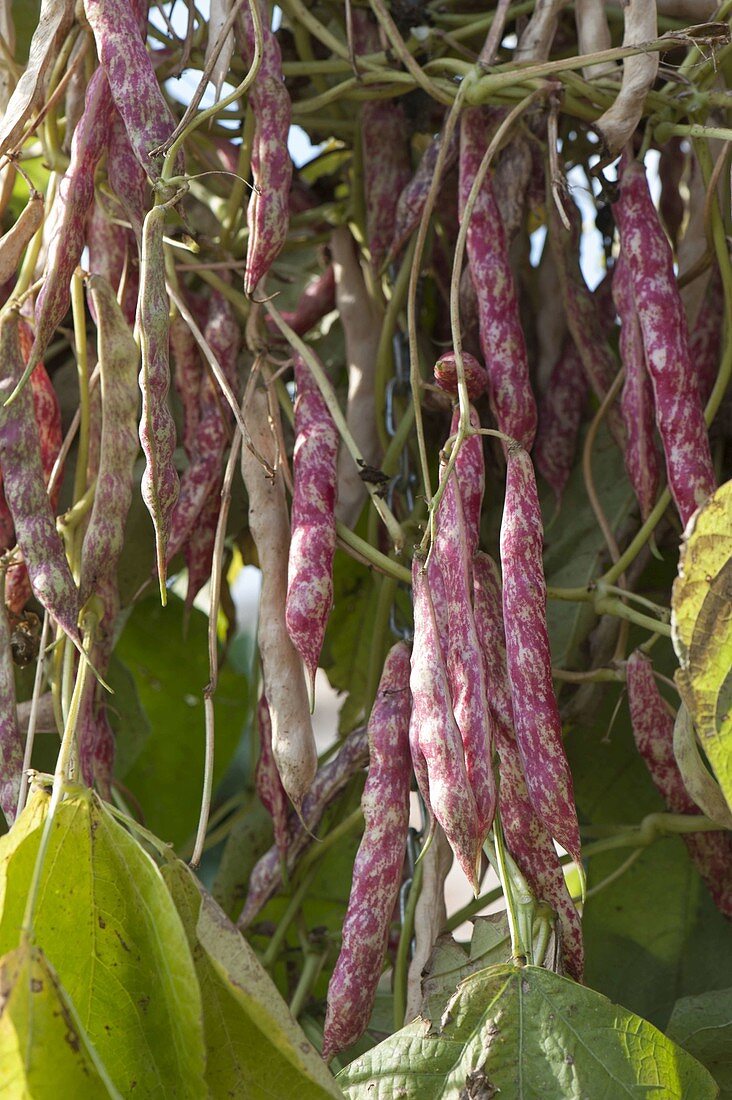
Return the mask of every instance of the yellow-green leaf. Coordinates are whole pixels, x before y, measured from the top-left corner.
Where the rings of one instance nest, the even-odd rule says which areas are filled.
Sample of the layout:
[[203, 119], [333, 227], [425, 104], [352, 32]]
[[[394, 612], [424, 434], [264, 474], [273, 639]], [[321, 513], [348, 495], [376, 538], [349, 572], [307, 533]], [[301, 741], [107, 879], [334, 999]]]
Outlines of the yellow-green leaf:
[[332, 1097], [342, 1098], [342, 1093], [320, 1057], [309, 1042], [246, 941], [185, 865], [177, 861], [164, 865], [163, 875], [181, 916], [195, 961], [202, 994], [207, 1061], [206, 1079], [212, 1100], [240, 1095], [250, 1100], [325, 1100]]
[[[51, 962], [85, 1030], [119, 1092], [125, 1096], [173, 1096], [198, 1100], [205, 1097], [201, 997], [183, 926], [154, 862], [90, 791], [72, 787], [56, 811], [41, 876], [33, 924], [33, 938]], [[0, 954], [16, 948], [49, 800], [48, 793], [38, 790], [10, 833], [0, 840]]]
[[72, 1097], [76, 1100], [102, 1100], [106, 1097], [122, 1100], [88, 1041], [55, 973], [40, 949], [25, 941], [21, 946], [0, 958], [0, 1093], [7, 1100], [56, 1100], [60, 1097]]
[[720, 487], [691, 521], [683, 542], [679, 564], [679, 575], [674, 584], [672, 598], [672, 627], [674, 646], [681, 665], [675, 677], [681, 694], [697, 729], [704, 749], [730, 808], [732, 801], [732, 480]]

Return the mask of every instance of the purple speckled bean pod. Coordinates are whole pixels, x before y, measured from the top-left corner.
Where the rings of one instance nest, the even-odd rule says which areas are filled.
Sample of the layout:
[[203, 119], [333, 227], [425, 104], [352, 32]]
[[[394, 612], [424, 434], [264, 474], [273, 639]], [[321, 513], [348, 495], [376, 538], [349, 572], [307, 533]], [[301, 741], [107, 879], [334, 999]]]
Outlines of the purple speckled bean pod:
[[169, 334], [171, 355], [173, 367], [173, 382], [182, 407], [183, 419], [182, 443], [187, 456], [190, 462], [195, 451], [197, 427], [200, 419], [199, 394], [205, 369], [199, 348], [188, 324], [180, 314], [176, 313], [171, 321]]
[[[414, 639], [410, 683], [413, 699], [413, 707], [410, 725], [410, 743], [417, 743], [425, 762], [430, 789], [422, 792], [449, 841], [457, 860], [471, 885], [476, 889], [482, 839], [479, 835], [476, 802], [469, 782], [461, 735], [453, 713], [446, 671], [427, 573], [422, 562], [415, 556], [412, 569], [412, 594], [414, 606]], [[419, 782], [419, 772], [414, 770]]]
[[314, 696], [314, 682], [333, 599], [333, 561], [336, 543], [335, 509], [337, 486], [337, 460], [340, 437], [334, 422], [308, 367], [298, 355], [294, 360], [296, 395], [294, 412], [295, 440], [293, 455], [293, 488], [286, 616], [288, 633], [306, 668], [310, 698]]
[[221, 478], [218, 484], [211, 492], [183, 549], [183, 554], [187, 572], [187, 588], [185, 600], [185, 607], [189, 612], [199, 592], [210, 578], [219, 516], [221, 507]]
[[567, 972], [579, 982], [582, 978], [584, 956], [580, 918], [566, 886], [563, 871], [551, 836], [532, 806], [528, 793], [514, 731], [513, 707], [508, 678], [500, 576], [497, 564], [487, 555], [480, 551], [473, 560], [474, 607], [475, 621], [483, 655], [489, 704], [495, 723], [496, 746], [499, 760], [499, 810], [508, 848], [537, 899], [552, 905], [562, 921], [564, 961]]
[[[463, 363], [468, 395], [471, 401], [481, 396], [488, 389], [489, 379], [486, 370], [476, 358], [467, 352], [463, 352]], [[434, 366], [434, 378], [436, 385], [455, 398], [458, 396], [458, 377], [455, 353], [450, 351], [443, 354], [436, 362]]]
[[[701, 812], [687, 791], [674, 754], [673, 743], [674, 718], [663, 701], [654, 678], [651, 661], [637, 649], [626, 663], [626, 681], [633, 733], [638, 750], [648, 768], [652, 781], [670, 811], [676, 814], [697, 815]], [[732, 918], [732, 831], [707, 832], [683, 836], [689, 854], [711, 894], [717, 908], [728, 918]]]
[[[551, 196], [547, 203], [549, 219], [549, 244], [552, 250], [568, 327], [582, 362], [589, 383], [598, 400], [602, 402], [617, 373], [618, 364], [606, 341], [606, 323], [611, 311], [601, 312], [599, 307], [600, 297], [596, 297], [587, 287], [579, 265], [579, 244], [581, 233], [581, 214], [573, 201], [565, 200], [563, 205], [572, 229], [568, 232], [562, 222]], [[619, 411], [614, 404], [607, 410], [606, 419], [609, 429], [622, 451], [625, 446], [625, 432]]]
[[613, 209], [628, 270], [644, 344], [646, 364], [653, 386], [657, 425], [664, 449], [668, 484], [684, 527], [696, 510], [714, 490], [716, 483], [707, 430], [704, 420], [697, 379], [690, 360], [686, 318], [673, 269], [673, 256], [651, 197], [643, 163], [623, 156], [619, 173], [620, 197]]
[[137, 378], [140, 352], [110, 285], [102, 277], [91, 275], [88, 281], [88, 291], [97, 319], [97, 346], [101, 380], [102, 408], [102, 425], [99, 464], [94, 500], [82, 547], [80, 588], [82, 603], [95, 592], [101, 579], [115, 580], [134, 484], [134, 465], [138, 451], [137, 431], [139, 400]]
[[111, 116], [108, 139], [107, 162], [107, 175], [111, 190], [120, 203], [130, 222], [131, 227], [138, 242], [141, 240], [144, 217], [148, 205], [147, 196], [148, 189], [146, 173], [132, 149], [125, 125], [117, 109], [113, 109]]
[[552, 370], [547, 387], [539, 402], [538, 428], [532, 454], [537, 468], [554, 492], [557, 502], [560, 501], [574, 462], [583, 410], [588, 392], [588, 385], [581, 358], [572, 337], [568, 335], [565, 339], [560, 355]]
[[289, 809], [289, 802], [278, 772], [272, 751], [272, 733], [270, 713], [266, 698], [263, 693], [259, 700], [257, 710], [257, 722], [260, 746], [260, 754], [255, 773], [255, 786], [258, 797], [272, 818], [274, 829], [275, 844], [282, 859], [287, 855], [288, 831], [287, 825]]
[[[433, 176], [442, 141], [442, 134], [438, 134], [427, 147], [416, 170], [409, 181], [403, 188], [399, 196], [394, 217], [394, 227], [388, 255], [389, 260], [396, 258], [420, 222]], [[459, 149], [459, 134], [454, 130], [447, 152], [443, 171], [447, 173], [457, 160]]]
[[409, 796], [411, 773], [408, 739], [411, 699], [408, 685], [410, 654], [405, 643], [396, 643], [387, 656], [368, 726], [369, 748], [369, 770], [361, 801], [364, 818], [364, 832], [354, 864], [349, 902], [343, 925], [341, 951], [329, 982], [323, 1044], [323, 1057], [327, 1060], [357, 1040], [368, 1025], [385, 959], [390, 922], [401, 884], [409, 820]]
[[[85, 680], [77, 725], [77, 738], [79, 753], [79, 760], [84, 781], [90, 786], [95, 784], [105, 799], [109, 800], [115, 753], [115, 740], [107, 710], [107, 692], [93, 676], [88, 675]], [[120, 603], [115, 570], [99, 576], [96, 584], [95, 595], [100, 616], [94, 631], [94, 640], [90, 653], [90, 659], [94, 667], [104, 676], [107, 672], [114, 644], [115, 623], [120, 610]]]
[[105, 278], [117, 292], [124, 274], [124, 286], [122, 309], [128, 324], [134, 325], [139, 287], [139, 267], [136, 244], [131, 231], [111, 221], [97, 198], [94, 203], [88, 220], [86, 237], [89, 254], [89, 271]]
[[702, 405], [706, 406], [716, 381], [720, 366], [724, 312], [724, 302], [722, 282], [719, 270], [715, 269], [711, 276], [690, 337], [689, 348], [692, 367], [697, 377], [699, 393]]
[[581, 848], [571, 774], [563, 745], [561, 721], [553, 685], [550, 649], [546, 621], [546, 587], [542, 557], [543, 530], [533, 467], [528, 453], [521, 446], [511, 446], [508, 451], [506, 493], [500, 537], [500, 549], [503, 580], [503, 615], [506, 631], [507, 666], [512, 699], [515, 731], [531, 803], [553, 837], [579, 862]]
[[629, 478], [640, 506], [642, 519], [646, 520], [657, 499], [662, 472], [660, 456], [655, 437], [655, 423], [653, 390], [646, 366], [643, 339], [635, 303], [628, 266], [621, 250], [613, 272], [613, 298], [621, 324], [620, 339], [620, 354], [625, 376], [621, 398], [621, 412], [627, 435], [627, 445], [624, 452], [624, 459]]
[[0, 382], [0, 465], [3, 471], [5, 496], [13, 519], [17, 541], [22, 552], [34, 594], [51, 616], [70, 637], [78, 639], [77, 621], [79, 608], [78, 595], [55, 524], [47, 492], [42, 463], [40, 441], [34, 415], [33, 400], [29, 387], [25, 387], [9, 407], [3, 404], [23, 375], [24, 364], [19, 342], [17, 313], [10, 313], [3, 319], [0, 331], [0, 360], [3, 364], [3, 373]]
[[167, 402], [170, 379], [169, 352], [169, 302], [166, 288], [163, 237], [166, 210], [158, 205], [147, 214], [143, 228], [140, 289], [137, 318], [141, 352], [141, 368], [139, 378], [142, 402], [139, 436], [145, 459], [145, 467], [141, 486], [143, 499], [151, 515], [155, 531], [157, 566], [162, 595], [165, 586], [168, 541], [172, 516], [179, 490], [179, 481], [173, 458], [176, 442], [175, 424]]
[[273, 77], [258, 78], [256, 102], [253, 98], [255, 122], [251, 161], [253, 189], [247, 208], [247, 223], [249, 228], [244, 285], [246, 294], [252, 294], [260, 281], [266, 274], [285, 243], [289, 222], [289, 194], [292, 177], [292, 163], [287, 144], [291, 119], [291, 103], [289, 95], [281, 81]]
[[69, 308], [71, 278], [80, 260], [85, 241], [85, 222], [94, 198], [94, 171], [106, 146], [110, 120], [113, 105], [105, 73], [98, 68], [92, 77], [87, 90], [84, 112], [73, 135], [69, 166], [59, 186], [53, 214], [55, 221], [49, 244], [43, 283], [36, 305], [36, 330], [31, 360], [34, 365], [41, 359], [54, 332]]
[[[293, 812], [289, 814], [287, 825], [287, 869], [292, 872], [300, 855], [313, 840], [312, 832], [317, 826], [327, 806], [338, 796], [355, 774], [363, 768], [368, 758], [368, 739], [365, 727], [361, 727], [349, 734], [336, 756], [319, 770], [302, 805], [302, 820]], [[237, 923], [240, 929], [247, 928], [282, 883], [282, 865], [279, 851], [276, 844], [258, 861], [249, 879], [249, 889], [245, 905]]]
[[[528, 447], [532, 445], [537, 423], [536, 403], [530, 385], [527, 352], [518, 309], [518, 301], [509, 259], [503, 223], [493, 191], [490, 172], [484, 182], [473, 210], [466, 242], [469, 269], [477, 297], [482, 354], [490, 379], [490, 399], [499, 429]], [[461, 218], [473, 183], [489, 141], [492, 117], [481, 108], [470, 108], [461, 115], [459, 208]]]
[[[469, 561], [477, 550], [480, 539], [481, 513], [485, 486], [485, 462], [482, 437], [476, 434], [467, 437], [462, 444], [457, 456], [454, 469], [458, 484], [464, 519]], [[459, 411], [456, 407], [453, 413], [450, 432], [453, 437], [457, 433], [459, 424]], [[470, 411], [470, 423], [473, 428], [480, 429], [480, 421], [477, 411], [471, 406]]]
[[138, 14], [128, 0], [83, 0], [85, 13], [95, 39], [98, 55], [107, 77], [112, 96], [125, 125], [130, 143], [136, 157], [151, 179], [156, 180], [160, 175], [162, 160], [150, 157], [150, 151], [164, 143], [172, 132], [174, 123], [170, 111], [161, 91], [151, 60], [141, 35]]
[[0, 806], [10, 829], [15, 818], [20, 788], [24, 755], [24, 739], [21, 735], [18, 723], [15, 686], [15, 670], [12, 655], [10, 629], [6, 611], [0, 600]]
[[476, 803], [478, 840], [481, 848], [486, 839], [495, 815], [496, 793], [492, 756], [494, 734], [492, 718], [488, 706], [483, 661], [472, 609], [472, 557], [477, 547], [468, 536], [461, 495], [463, 481], [458, 477], [457, 462], [445, 488], [437, 517], [437, 531], [432, 553], [442, 575], [446, 597], [448, 632], [442, 644], [453, 716], [461, 735], [468, 780]]

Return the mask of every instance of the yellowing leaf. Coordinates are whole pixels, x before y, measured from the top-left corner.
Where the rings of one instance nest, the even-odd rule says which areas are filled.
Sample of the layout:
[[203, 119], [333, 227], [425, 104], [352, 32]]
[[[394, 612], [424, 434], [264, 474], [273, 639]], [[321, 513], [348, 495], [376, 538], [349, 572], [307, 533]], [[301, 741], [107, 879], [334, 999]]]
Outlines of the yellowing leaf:
[[674, 584], [672, 598], [672, 627], [674, 647], [680, 663], [676, 676], [677, 685], [697, 729], [702, 743], [728, 804], [732, 808], [732, 601], [732, 480], [721, 486], [692, 520], [686, 532], [679, 564], [679, 575]]
[[[118, 1091], [125, 1096], [173, 1096], [198, 1100], [205, 1096], [200, 990], [183, 927], [156, 865], [123, 827], [114, 820], [91, 791], [72, 787], [55, 813], [41, 878], [33, 922], [34, 941], [43, 949]], [[47, 792], [38, 791], [9, 834], [0, 839], [0, 954], [16, 949], [49, 798]], [[57, 1096], [75, 1096], [74, 1092], [56, 1091]]]
[[61, 1097], [72, 1097], [76, 1100], [101, 1100], [105, 1097], [121, 1098], [89, 1044], [55, 973], [41, 950], [27, 942], [0, 958], [0, 1095], [9, 1100], [56, 1100]]
[[202, 994], [207, 1061], [206, 1080], [212, 1100], [233, 1096], [244, 1096], [249, 1100], [324, 1100], [331, 1097], [342, 1098], [342, 1093], [320, 1057], [310, 1044], [246, 941], [182, 862], [171, 862], [163, 867], [163, 875], [181, 916], [195, 961]]

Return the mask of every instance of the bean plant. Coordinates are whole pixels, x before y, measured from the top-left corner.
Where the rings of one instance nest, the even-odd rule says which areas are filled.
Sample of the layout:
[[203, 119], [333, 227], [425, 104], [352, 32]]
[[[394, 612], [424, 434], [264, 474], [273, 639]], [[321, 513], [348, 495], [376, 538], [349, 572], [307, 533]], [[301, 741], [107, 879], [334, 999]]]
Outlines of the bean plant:
[[[732, 79], [731, 0], [278, 0], [0, 0], [0, 838], [0, 1093], [10, 1097], [412, 1098], [418, 1100], [732, 1097], [732, 611], [730, 85]], [[322, 707], [328, 684], [338, 696], [337, 729], [323, 732]], [[260, 579], [256, 608], [242, 594], [253, 576]]]

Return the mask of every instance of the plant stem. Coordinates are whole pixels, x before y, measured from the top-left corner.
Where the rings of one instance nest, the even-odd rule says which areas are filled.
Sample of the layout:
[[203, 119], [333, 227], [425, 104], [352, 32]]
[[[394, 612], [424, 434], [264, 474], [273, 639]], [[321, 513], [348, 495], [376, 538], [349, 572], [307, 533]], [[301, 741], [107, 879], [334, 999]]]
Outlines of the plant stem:
[[409, 957], [414, 930], [414, 922], [416, 907], [421, 891], [424, 864], [420, 860], [415, 866], [404, 915], [394, 967], [393, 982], [393, 1005], [395, 1030], [399, 1030], [404, 1026], [407, 1002], [407, 983], [409, 964]]

